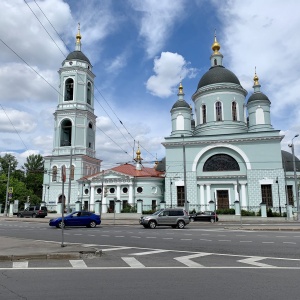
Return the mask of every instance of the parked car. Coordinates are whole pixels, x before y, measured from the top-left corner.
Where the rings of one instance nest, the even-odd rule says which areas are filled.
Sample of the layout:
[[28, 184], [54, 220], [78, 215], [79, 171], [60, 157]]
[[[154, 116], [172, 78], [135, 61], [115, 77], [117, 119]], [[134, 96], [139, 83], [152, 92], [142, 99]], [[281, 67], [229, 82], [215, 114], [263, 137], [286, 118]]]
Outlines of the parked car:
[[157, 227], [155, 226], [170, 226], [173, 228], [177, 228], [182, 229], [190, 222], [188, 214], [183, 208], [165, 208], [167, 209], [162, 209], [157, 211], [153, 214], [152, 215], [142, 216], [139, 221], [141, 225], [142, 225], [146, 228], [150, 228], [153, 229]]
[[207, 221], [213, 223], [216, 221], [220, 220], [219, 219], [217, 215], [214, 211], [203, 211], [205, 212], [200, 212], [193, 214], [192, 213], [189, 217], [191, 222], [198, 221]]
[[38, 205], [39, 206], [30, 206], [23, 210], [18, 211], [17, 216], [18, 217], [22, 218], [22, 217], [43, 218], [46, 216], [47, 216], [47, 208], [46, 206], [42, 206]]
[[64, 222], [62, 222], [62, 217], [54, 218], [56, 219], [51, 219], [49, 222], [49, 226], [55, 226], [58, 228], [60, 228], [68, 226], [84, 226], [92, 228], [95, 228], [96, 226], [101, 224], [101, 220], [100, 216], [88, 211], [77, 211], [72, 213], [65, 216], [64, 218]]

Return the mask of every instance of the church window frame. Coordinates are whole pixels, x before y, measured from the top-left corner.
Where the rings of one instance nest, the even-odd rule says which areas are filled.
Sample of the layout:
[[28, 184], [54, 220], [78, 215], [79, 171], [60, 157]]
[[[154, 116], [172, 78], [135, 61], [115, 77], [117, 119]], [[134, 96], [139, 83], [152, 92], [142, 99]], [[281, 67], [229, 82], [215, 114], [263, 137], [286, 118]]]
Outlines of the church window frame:
[[182, 114], [178, 114], [176, 120], [176, 130], [184, 130], [184, 116]]
[[74, 99], [74, 82], [73, 78], [70, 78], [66, 79], [64, 87], [64, 101], [73, 101]]
[[223, 121], [222, 112], [223, 114], [222, 109], [222, 103], [219, 101], [218, 100], [215, 104], [215, 112], [216, 116], [215, 120], [218, 121]]
[[237, 107], [237, 102], [235, 101], [233, 101], [231, 106], [232, 114], [232, 121], [238, 121], [238, 115], [237, 110], [238, 112]]
[[57, 180], [57, 166], [53, 166], [52, 169], [52, 182], [56, 182]]
[[202, 108], [201, 112], [202, 110], [202, 124], [206, 124], [207, 120], [206, 118], [207, 116], [206, 106], [204, 103], [201, 108]]
[[270, 184], [263, 184], [265, 185], [261, 185], [261, 192], [262, 202], [264, 205], [265, 203], [267, 207], [273, 207], [272, 187], [272, 185]]
[[87, 104], [91, 105], [92, 97], [92, 86], [90, 82], [88, 82], [87, 85]]
[[209, 157], [205, 162], [203, 166], [203, 172], [221, 172], [236, 171], [240, 171], [240, 167], [238, 163], [235, 158], [230, 155], [223, 153], [218, 153], [220, 154], [215, 154]]
[[63, 147], [68, 146], [72, 146], [72, 129], [73, 125], [71, 120], [67, 118], [67, 119], [62, 120], [60, 128], [60, 146]]

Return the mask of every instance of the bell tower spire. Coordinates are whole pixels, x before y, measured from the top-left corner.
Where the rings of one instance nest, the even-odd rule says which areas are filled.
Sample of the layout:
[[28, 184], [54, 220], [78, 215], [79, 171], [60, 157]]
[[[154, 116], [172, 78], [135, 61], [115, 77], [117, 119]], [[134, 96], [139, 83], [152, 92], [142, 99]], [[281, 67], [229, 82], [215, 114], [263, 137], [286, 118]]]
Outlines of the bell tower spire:
[[221, 47], [218, 41], [217, 42], [216, 31], [215, 29], [214, 42], [211, 47], [213, 51], [213, 53], [210, 58], [211, 62], [211, 67], [219, 66], [223, 66], [222, 65], [223, 56], [219, 51]]

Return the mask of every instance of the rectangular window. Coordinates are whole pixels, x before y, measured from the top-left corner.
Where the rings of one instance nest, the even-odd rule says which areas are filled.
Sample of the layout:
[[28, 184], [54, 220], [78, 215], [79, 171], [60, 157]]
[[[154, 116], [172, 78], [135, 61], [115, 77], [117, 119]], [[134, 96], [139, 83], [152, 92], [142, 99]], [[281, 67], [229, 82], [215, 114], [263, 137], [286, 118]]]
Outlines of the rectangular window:
[[263, 203], [267, 205], [267, 207], [271, 207], [273, 206], [272, 195], [272, 186], [270, 185], [261, 185], [262, 202]]
[[152, 210], [156, 210], [156, 200], [152, 200]]
[[177, 205], [178, 207], [182, 207], [184, 206], [184, 202], [185, 196], [184, 198], [185, 192], [184, 186], [177, 186]]
[[294, 198], [293, 191], [293, 187], [292, 185], [288, 185], [287, 188], [288, 204], [294, 206]]

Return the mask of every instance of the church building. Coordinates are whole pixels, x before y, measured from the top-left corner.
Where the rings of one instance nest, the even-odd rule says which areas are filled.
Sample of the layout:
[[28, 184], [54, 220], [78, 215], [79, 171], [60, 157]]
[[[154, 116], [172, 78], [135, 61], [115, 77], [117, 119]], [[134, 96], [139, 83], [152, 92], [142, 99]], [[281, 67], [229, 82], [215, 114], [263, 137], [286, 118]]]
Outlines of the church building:
[[166, 137], [163, 144], [166, 150], [165, 199], [167, 206], [184, 206], [190, 210], [202, 211], [210, 209], [212, 203], [216, 209], [226, 209], [233, 208], [238, 200], [242, 210], [258, 211], [262, 202], [275, 211], [286, 211], [286, 204], [288, 200], [290, 205], [296, 205], [295, 197], [295, 188], [291, 154], [285, 151], [281, 151], [281, 142], [283, 138], [279, 130], [274, 129], [271, 122], [270, 111], [271, 101], [262, 91], [256, 71], [254, 77], [253, 92], [246, 101], [247, 92], [241, 85], [239, 80], [235, 74], [223, 66], [223, 56], [220, 51], [220, 45], [215, 37], [212, 47], [213, 52], [210, 58], [211, 66], [199, 81], [196, 91], [192, 97], [194, 104], [194, 112], [184, 98], [183, 85], [179, 86], [178, 98], [171, 110], [171, 122], [172, 130], [170, 136]]

